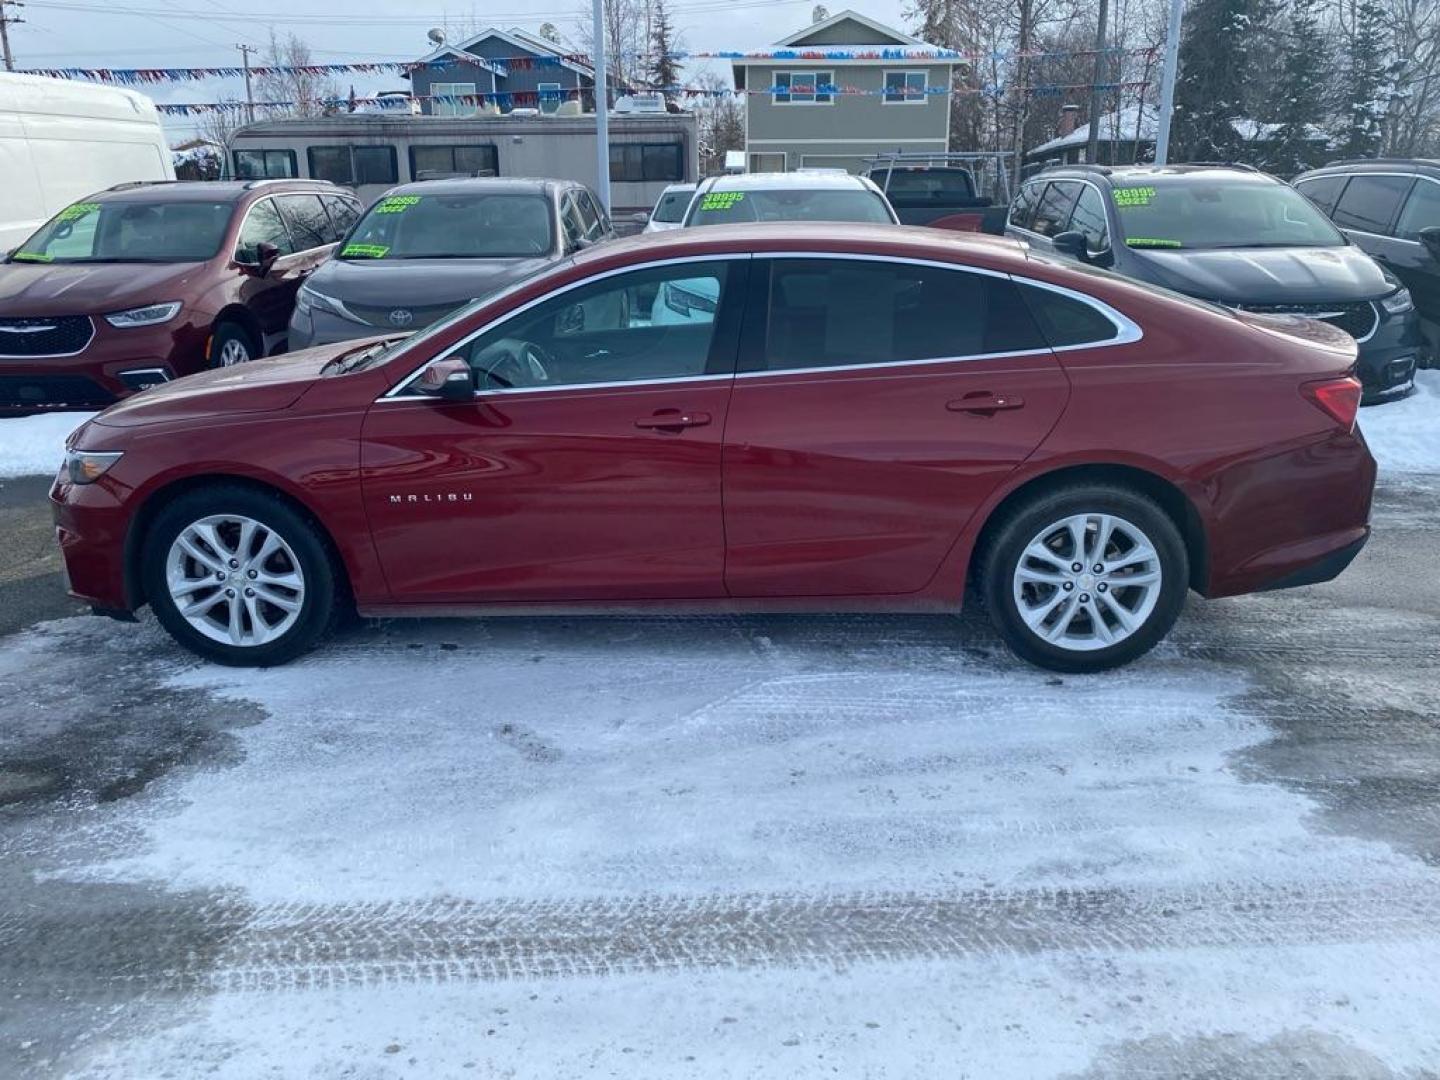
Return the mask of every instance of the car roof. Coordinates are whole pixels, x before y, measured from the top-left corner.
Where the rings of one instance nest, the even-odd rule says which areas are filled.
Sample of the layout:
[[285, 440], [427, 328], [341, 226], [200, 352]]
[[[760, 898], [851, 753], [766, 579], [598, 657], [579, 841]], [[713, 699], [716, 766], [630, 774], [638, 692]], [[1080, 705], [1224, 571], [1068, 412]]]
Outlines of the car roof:
[[1207, 179], [1282, 182], [1268, 174], [1244, 165], [1220, 163], [1182, 163], [1161, 166], [1151, 165], [1065, 165], [1046, 168], [1026, 180], [1057, 179], [1084, 179], [1102, 183], [1129, 183], [1148, 178], [1167, 177], [1203, 176]]
[[663, 189], [662, 194], [677, 193], [696, 190], [698, 186], [698, 182], [686, 182], [684, 183], [677, 183], [668, 185]]
[[157, 200], [174, 201], [238, 202], [251, 193], [300, 192], [353, 193], [329, 182], [303, 179], [278, 180], [154, 181], [124, 183], [96, 193], [91, 197], [91, 201], [152, 202]]
[[543, 178], [513, 177], [458, 177], [410, 182], [389, 189], [386, 195], [423, 194], [443, 195], [468, 193], [473, 194], [485, 193], [496, 194], [550, 194], [562, 190], [582, 187], [578, 182]]
[[1300, 174], [1296, 179], [1327, 175], [1348, 175], [1356, 173], [1400, 173], [1440, 177], [1440, 159], [1414, 158], [1370, 158], [1333, 161], [1323, 166]]
[[840, 172], [799, 171], [782, 173], [750, 173], [721, 175], [705, 181], [711, 191], [736, 191], [802, 189], [853, 189], [872, 190], [872, 184], [864, 178]]

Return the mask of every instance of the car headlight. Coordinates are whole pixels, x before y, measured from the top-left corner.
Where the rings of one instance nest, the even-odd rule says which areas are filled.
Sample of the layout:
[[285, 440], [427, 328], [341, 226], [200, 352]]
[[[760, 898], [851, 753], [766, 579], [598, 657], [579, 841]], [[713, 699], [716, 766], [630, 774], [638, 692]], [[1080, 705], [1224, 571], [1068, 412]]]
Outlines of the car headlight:
[[106, 473], [122, 456], [122, 452], [93, 452], [68, 450], [65, 457], [64, 470], [70, 482], [80, 485], [93, 483]]
[[1408, 288], [1402, 287], [1395, 292], [1383, 298], [1379, 301], [1382, 307], [1391, 315], [1399, 315], [1412, 311], [1414, 307], [1413, 299]]
[[106, 315], [106, 321], [118, 328], [126, 328], [156, 325], [169, 321], [178, 315], [182, 306], [181, 301], [175, 301], [149, 305]]
[[359, 321], [346, 309], [341, 301], [313, 289], [309, 285], [305, 285], [298, 291], [296, 299], [296, 309], [303, 314], [310, 314], [315, 308], [355, 321]]

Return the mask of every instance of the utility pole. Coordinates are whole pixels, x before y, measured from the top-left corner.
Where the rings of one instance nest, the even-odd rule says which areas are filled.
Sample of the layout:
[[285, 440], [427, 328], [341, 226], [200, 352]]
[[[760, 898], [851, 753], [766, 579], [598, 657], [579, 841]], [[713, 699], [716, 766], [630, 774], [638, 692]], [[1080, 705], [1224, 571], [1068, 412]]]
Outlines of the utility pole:
[[[1090, 99], [1089, 124], [1086, 153], [1086, 162], [1090, 164], [1098, 164], [1098, 143], [1101, 109], [1100, 83], [1107, 68], [1105, 64], [1108, 0], [1099, 0], [1099, 7]], [[1113, 143], [1111, 164], [1113, 164]]]
[[594, 46], [592, 60], [594, 71], [594, 85], [596, 120], [597, 168], [597, 193], [604, 213], [608, 216], [611, 212], [610, 165], [607, 107], [607, 88], [604, 15], [603, 10], [604, 0], [593, 0], [593, 28]]
[[253, 98], [249, 60], [250, 53], [257, 50], [256, 46], [245, 44], [236, 44], [236, 49], [242, 53], [246, 94], [247, 112], [247, 122], [253, 123], [255, 119]]
[[8, 29], [11, 24], [18, 24], [26, 21], [16, 15], [7, 14], [7, 7], [17, 9], [24, 6], [22, 0], [0, 0], [0, 50], [3, 50], [3, 60], [5, 71], [14, 71], [14, 62], [9, 37]]
[[1162, 77], [1162, 90], [1159, 110], [1155, 157], [1155, 165], [1167, 164], [1178, 66], [1178, 57], [1184, 0], [1171, 0], [1166, 40], [1166, 47]]

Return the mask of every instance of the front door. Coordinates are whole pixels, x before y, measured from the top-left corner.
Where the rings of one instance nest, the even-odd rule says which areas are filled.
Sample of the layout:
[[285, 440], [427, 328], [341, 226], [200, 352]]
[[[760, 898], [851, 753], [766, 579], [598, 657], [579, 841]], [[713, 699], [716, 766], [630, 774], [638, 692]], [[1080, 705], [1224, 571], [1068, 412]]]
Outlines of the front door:
[[1044, 344], [1015, 284], [1002, 275], [913, 262], [811, 256], [757, 261], [751, 274], [770, 278], [753, 286], [741, 368], [731, 400], [725, 451], [726, 582], [733, 597], [905, 594], [925, 589], [971, 516], [1001, 480], [1034, 450], [1056, 422], [1068, 397], [1068, 382], [1051, 350]]
[[731, 390], [746, 259], [697, 259], [604, 276], [531, 305], [461, 345], [479, 388], [473, 402], [449, 403], [402, 395], [379, 401], [366, 417], [362, 452], [363, 482], [374, 539], [396, 603], [458, 603], [710, 598], [723, 595], [722, 440]]

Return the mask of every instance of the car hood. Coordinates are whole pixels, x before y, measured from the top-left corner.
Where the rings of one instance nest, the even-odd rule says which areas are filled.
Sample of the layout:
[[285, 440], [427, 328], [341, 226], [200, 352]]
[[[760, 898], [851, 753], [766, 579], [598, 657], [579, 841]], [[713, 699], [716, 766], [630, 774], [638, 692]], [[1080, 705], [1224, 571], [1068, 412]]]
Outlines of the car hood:
[[531, 258], [482, 259], [328, 260], [309, 279], [308, 286], [315, 291], [348, 304], [370, 307], [427, 307], [445, 304], [459, 305], [494, 293], [549, 266], [556, 260], [551, 256]]
[[102, 426], [127, 427], [159, 421], [185, 420], [234, 413], [276, 411], [291, 407], [321, 375], [324, 368], [334, 359], [349, 352], [362, 350], [393, 335], [317, 347], [189, 376], [143, 391], [108, 408], [92, 421]]
[[139, 263], [45, 264], [20, 262], [0, 264], [0, 316], [35, 316], [88, 315], [114, 312], [151, 303], [179, 299], [190, 293], [192, 280], [204, 273], [206, 263]]
[[1226, 304], [1299, 304], [1373, 300], [1395, 290], [1378, 264], [1358, 248], [1350, 245], [1325, 248], [1260, 248], [1213, 250], [1153, 250], [1130, 249], [1144, 279], [1189, 295]]

